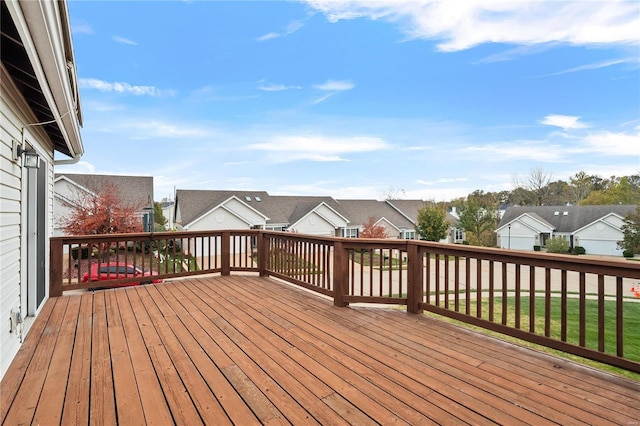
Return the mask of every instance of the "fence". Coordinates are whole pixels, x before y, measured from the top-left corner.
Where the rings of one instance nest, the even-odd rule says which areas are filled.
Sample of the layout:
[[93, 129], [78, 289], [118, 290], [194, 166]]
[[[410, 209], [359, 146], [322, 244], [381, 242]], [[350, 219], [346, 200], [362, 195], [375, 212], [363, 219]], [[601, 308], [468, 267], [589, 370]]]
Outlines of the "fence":
[[[282, 279], [332, 298], [336, 307], [360, 302], [402, 305], [411, 313], [431, 312], [528, 341], [639, 372], [640, 364], [640, 300], [634, 292], [640, 279], [640, 264], [629, 261], [602, 259], [404, 240], [347, 239], [255, 230], [197, 231], [67, 237], [51, 238], [50, 296], [59, 296], [66, 290], [101, 287], [106, 288], [204, 274], [228, 275], [232, 272], [250, 272]], [[99, 278], [94, 272], [102, 265], [129, 265], [134, 272], [130, 274], [106, 270]]]

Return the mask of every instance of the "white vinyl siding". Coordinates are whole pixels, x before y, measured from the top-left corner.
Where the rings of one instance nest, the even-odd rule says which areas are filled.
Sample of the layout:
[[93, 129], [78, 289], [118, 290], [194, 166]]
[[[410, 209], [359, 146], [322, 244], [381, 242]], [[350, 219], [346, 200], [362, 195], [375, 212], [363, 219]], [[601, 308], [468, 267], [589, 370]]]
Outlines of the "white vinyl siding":
[[[22, 142], [22, 129], [25, 124], [36, 122], [35, 118], [27, 107], [25, 101], [12, 83], [4, 68], [0, 66], [0, 113], [1, 117], [0, 142], [0, 313], [4, 326], [0, 327], [0, 377], [2, 377], [18, 350], [31, 321], [27, 316], [28, 312], [26, 305], [26, 274], [24, 273], [26, 266], [25, 236], [22, 232], [26, 223], [25, 210], [23, 204], [23, 188], [27, 169], [23, 169], [21, 160], [14, 162], [12, 152], [12, 141]], [[39, 237], [45, 238], [46, 252], [44, 260], [48, 266], [48, 254], [49, 236], [52, 231], [51, 211], [53, 202], [51, 185], [53, 173], [52, 165], [53, 161], [52, 153], [53, 148], [40, 128], [31, 128], [28, 132], [28, 142], [32, 144], [41, 157], [41, 166], [46, 174], [46, 221], [47, 234]], [[15, 319], [15, 312], [20, 312], [24, 320], [23, 327], [9, 328], [9, 319]], [[48, 275], [44, 284], [48, 294]]]

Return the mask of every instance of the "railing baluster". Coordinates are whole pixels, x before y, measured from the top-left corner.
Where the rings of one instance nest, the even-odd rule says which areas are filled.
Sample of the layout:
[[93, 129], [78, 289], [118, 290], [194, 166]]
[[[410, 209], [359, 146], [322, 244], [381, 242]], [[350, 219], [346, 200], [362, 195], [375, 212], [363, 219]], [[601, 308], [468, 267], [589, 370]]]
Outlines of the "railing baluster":
[[624, 316], [623, 312], [624, 308], [623, 303], [623, 277], [616, 277], [616, 292], [615, 296], [616, 302], [616, 352], [617, 356], [622, 357], [624, 356]]
[[495, 278], [495, 264], [493, 260], [490, 260], [489, 263], [489, 321], [494, 322], [494, 300]]
[[476, 309], [476, 314], [477, 318], [482, 318], [482, 260], [478, 259], [476, 262]]
[[536, 277], [535, 275], [536, 271], [535, 266], [530, 266], [529, 269], [530, 274], [529, 283], [529, 294], [530, 292], [529, 301], [529, 331], [535, 334], [535, 320], [536, 316], [535, 307], [536, 303], [535, 299], [536, 287]]
[[584, 272], [580, 272], [579, 279], [579, 344], [582, 348], [586, 346], [586, 276]]
[[507, 271], [505, 267], [503, 270], [503, 280], [501, 290], [501, 300], [502, 298], [501, 307], [501, 324], [505, 325], [507, 324], [508, 314], [508, 279], [506, 271]]
[[521, 329], [521, 318], [522, 314], [521, 307], [521, 265], [516, 263], [515, 268], [515, 329]]
[[454, 310], [459, 313], [460, 310], [460, 260], [459, 256], [455, 256], [454, 259]]
[[566, 342], [567, 340], [567, 297], [568, 293], [567, 274], [567, 270], [562, 270], [561, 273], [561, 341]]
[[550, 337], [551, 331], [551, 272], [550, 268], [545, 268], [545, 330], [544, 332], [546, 337]]
[[449, 277], [450, 273], [449, 268], [449, 256], [445, 254], [444, 259], [444, 307], [445, 309], [449, 309]]
[[604, 276], [600, 274], [598, 276], [598, 349], [601, 353], [605, 351], [605, 308], [604, 304], [605, 298], [605, 294]]
[[465, 262], [465, 314], [470, 316], [470, 296], [471, 270], [470, 259], [466, 257]]

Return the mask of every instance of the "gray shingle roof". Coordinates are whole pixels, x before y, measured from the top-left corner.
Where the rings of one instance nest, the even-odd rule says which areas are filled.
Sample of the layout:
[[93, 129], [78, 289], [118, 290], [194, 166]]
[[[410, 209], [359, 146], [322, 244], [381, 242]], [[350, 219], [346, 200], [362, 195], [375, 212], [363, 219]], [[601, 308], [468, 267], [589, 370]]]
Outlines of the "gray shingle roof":
[[414, 225], [405, 217], [399, 212], [387, 203], [383, 201], [373, 200], [362, 200], [355, 199], [351, 200], [337, 200], [340, 206], [345, 212], [350, 222], [349, 226], [360, 226], [366, 224], [372, 216], [376, 222], [383, 217], [398, 228], [403, 229], [413, 229]]
[[630, 212], [634, 212], [637, 206], [633, 205], [590, 205], [588, 206], [520, 206], [507, 208], [500, 222], [499, 227], [503, 226], [520, 216], [526, 213], [537, 216], [550, 224], [555, 228], [555, 232], [564, 232], [568, 233], [573, 232], [611, 213], [624, 217]]
[[324, 202], [344, 217], [337, 202], [332, 197], [278, 196], [272, 196], [264, 191], [204, 190], [176, 190], [176, 204], [180, 210], [182, 224], [186, 225], [210, 211], [221, 203], [234, 196], [261, 213], [268, 218], [267, 224], [292, 224], [299, 220], [316, 207]]
[[[265, 213], [262, 207], [257, 205], [262, 204], [269, 195], [264, 191], [233, 191], [211, 190], [176, 190], [176, 212], [179, 208], [182, 224], [185, 225], [191, 223], [196, 219], [210, 211], [221, 203], [234, 196], [247, 203], [257, 210], [269, 217], [269, 214]], [[246, 201], [246, 197], [251, 197], [251, 203]], [[259, 202], [256, 200], [264, 200]]]
[[99, 193], [106, 184], [110, 183], [114, 185], [118, 191], [118, 195], [124, 204], [138, 208], [144, 208], [152, 205], [154, 200], [153, 189], [153, 176], [130, 176], [108, 175], [79, 174], [65, 173], [55, 173], [55, 179], [64, 177], [77, 184], [90, 190], [95, 193]]

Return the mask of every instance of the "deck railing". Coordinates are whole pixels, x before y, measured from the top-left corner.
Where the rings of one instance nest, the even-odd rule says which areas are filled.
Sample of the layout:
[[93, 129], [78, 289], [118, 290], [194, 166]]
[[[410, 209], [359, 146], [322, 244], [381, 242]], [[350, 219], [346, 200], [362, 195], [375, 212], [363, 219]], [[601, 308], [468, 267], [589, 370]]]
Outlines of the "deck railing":
[[[166, 280], [193, 275], [218, 273], [226, 276], [233, 272], [251, 272], [282, 279], [332, 298], [337, 307], [359, 302], [404, 305], [413, 313], [428, 311], [524, 340], [635, 371], [640, 373], [640, 301], [630, 289], [640, 286], [640, 262], [623, 261], [404, 240], [345, 239], [256, 230], [229, 230], [223, 231], [174, 232], [62, 237], [51, 238], [50, 296], [59, 296], [66, 290], [111, 287], [149, 281], [148, 275]], [[133, 276], [97, 282], [82, 282], [92, 265], [107, 262], [128, 264], [145, 271], [145, 277]]]

